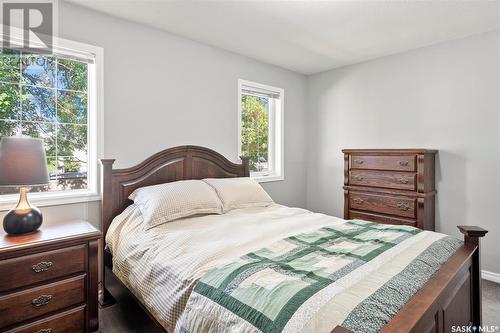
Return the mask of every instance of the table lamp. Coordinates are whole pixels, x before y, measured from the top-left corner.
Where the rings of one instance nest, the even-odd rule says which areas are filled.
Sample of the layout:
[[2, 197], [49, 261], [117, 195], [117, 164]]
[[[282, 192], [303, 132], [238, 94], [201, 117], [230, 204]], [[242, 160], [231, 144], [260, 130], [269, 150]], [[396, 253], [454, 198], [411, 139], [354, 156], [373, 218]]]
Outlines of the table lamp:
[[46, 158], [42, 140], [25, 137], [4, 137], [0, 142], [0, 186], [17, 187], [20, 189], [20, 197], [17, 206], [9, 211], [5, 216], [3, 222], [4, 230], [9, 234], [23, 234], [36, 231], [42, 223], [43, 218], [41, 212], [38, 208], [31, 206], [27, 198], [28, 186], [44, 185], [49, 183]]

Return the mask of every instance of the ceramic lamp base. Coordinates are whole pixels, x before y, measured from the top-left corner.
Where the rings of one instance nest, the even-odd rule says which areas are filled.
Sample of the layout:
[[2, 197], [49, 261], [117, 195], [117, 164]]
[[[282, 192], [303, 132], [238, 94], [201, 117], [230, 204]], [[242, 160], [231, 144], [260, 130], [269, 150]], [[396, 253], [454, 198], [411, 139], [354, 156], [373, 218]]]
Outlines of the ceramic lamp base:
[[13, 235], [16, 235], [30, 233], [36, 231], [41, 226], [43, 219], [41, 211], [38, 208], [31, 206], [27, 198], [28, 189], [24, 187], [20, 187], [20, 198], [17, 206], [6, 214], [3, 221], [3, 227], [6, 233]]
[[3, 223], [3, 227], [6, 233], [16, 235], [28, 233], [36, 231], [41, 225], [43, 220], [42, 214], [40, 210], [35, 207], [31, 207], [31, 209], [23, 210], [19, 212], [15, 209], [10, 210], [4, 218]]

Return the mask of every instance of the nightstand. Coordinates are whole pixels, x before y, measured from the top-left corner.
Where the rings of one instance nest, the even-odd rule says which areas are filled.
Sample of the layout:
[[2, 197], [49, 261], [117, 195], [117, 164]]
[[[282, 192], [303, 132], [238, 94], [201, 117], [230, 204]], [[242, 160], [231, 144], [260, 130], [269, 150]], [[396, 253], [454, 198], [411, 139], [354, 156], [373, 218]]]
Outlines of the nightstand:
[[98, 330], [98, 243], [103, 234], [86, 221], [73, 221], [62, 224], [45, 226], [35, 233], [17, 236], [10, 236], [0, 231], [0, 332], [19, 333], [53, 333], [92, 332]]

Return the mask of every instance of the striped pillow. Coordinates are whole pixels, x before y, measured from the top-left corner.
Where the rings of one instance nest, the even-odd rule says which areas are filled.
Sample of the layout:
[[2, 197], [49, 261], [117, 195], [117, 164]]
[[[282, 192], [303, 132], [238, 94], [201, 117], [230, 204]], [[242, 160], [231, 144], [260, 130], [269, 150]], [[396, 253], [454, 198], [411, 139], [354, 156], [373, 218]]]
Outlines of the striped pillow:
[[259, 183], [252, 179], [247, 177], [239, 177], [237, 178], [214, 178], [202, 179], [208, 184], [214, 188], [223, 204], [223, 211], [226, 212], [234, 209], [252, 207], [265, 207], [274, 203], [272, 199], [262, 187]]
[[129, 197], [139, 208], [143, 216], [144, 220], [148, 225], [147, 229], [151, 228], [170, 221], [198, 214], [222, 214], [222, 204], [213, 188], [200, 180], [184, 180], [139, 188], [134, 191]]

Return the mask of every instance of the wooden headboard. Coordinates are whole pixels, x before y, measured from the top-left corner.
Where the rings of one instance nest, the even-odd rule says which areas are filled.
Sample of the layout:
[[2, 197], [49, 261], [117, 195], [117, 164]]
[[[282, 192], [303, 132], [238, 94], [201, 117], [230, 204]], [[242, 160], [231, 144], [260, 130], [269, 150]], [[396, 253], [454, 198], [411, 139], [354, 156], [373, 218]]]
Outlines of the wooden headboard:
[[207, 148], [198, 146], [179, 146], [164, 150], [153, 155], [137, 165], [126, 169], [112, 169], [115, 159], [101, 159], [102, 203], [102, 232], [105, 236], [108, 228], [114, 217], [121, 213], [132, 202], [127, 198], [134, 190], [140, 187], [182, 180], [210, 178], [224, 178], [249, 176], [248, 159], [242, 157], [242, 164], [234, 164], [217, 152]]

